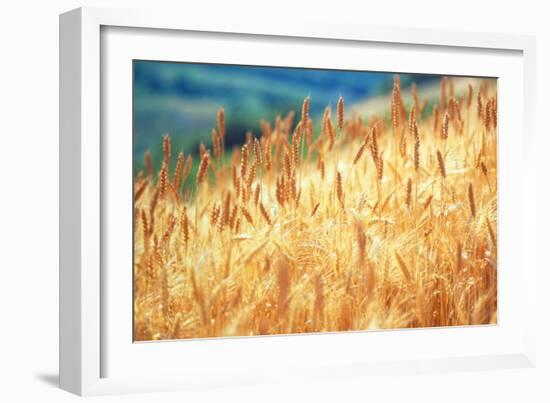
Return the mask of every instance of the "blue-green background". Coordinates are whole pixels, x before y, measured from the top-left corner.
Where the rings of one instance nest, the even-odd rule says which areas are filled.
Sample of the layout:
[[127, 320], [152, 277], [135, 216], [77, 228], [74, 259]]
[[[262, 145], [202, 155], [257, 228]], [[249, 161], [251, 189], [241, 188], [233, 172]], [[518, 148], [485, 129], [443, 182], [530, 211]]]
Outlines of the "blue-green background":
[[[259, 135], [259, 123], [261, 119], [273, 122], [277, 115], [285, 116], [290, 109], [299, 114], [304, 97], [310, 96], [310, 112], [313, 117], [319, 116], [327, 105], [335, 106], [339, 96], [343, 96], [347, 106], [372, 96], [391, 91], [394, 73], [388, 73], [289, 68], [145, 61], [134, 61], [134, 161], [135, 173], [143, 168], [143, 154], [148, 148], [152, 153], [155, 166], [160, 160], [162, 134], [169, 133], [172, 139], [174, 156], [181, 148], [187, 153], [196, 153], [201, 140], [209, 148], [212, 128], [216, 126], [216, 113], [221, 106], [225, 109], [226, 123], [226, 149], [230, 149], [232, 145], [242, 143], [248, 129]], [[402, 87], [407, 87], [413, 80], [418, 83], [438, 78], [433, 76], [400, 74]]]

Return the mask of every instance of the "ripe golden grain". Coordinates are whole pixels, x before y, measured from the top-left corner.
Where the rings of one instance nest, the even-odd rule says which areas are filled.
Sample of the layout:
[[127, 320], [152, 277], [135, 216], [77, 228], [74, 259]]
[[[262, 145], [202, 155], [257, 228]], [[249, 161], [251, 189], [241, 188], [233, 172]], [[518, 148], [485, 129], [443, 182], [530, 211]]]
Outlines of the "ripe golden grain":
[[344, 121], [344, 102], [343, 97], [340, 96], [337, 103], [337, 119], [338, 127], [341, 131], [343, 129]]
[[241, 206], [241, 210], [243, 215], [250, 224], [252, 225], [254, 224], [253, 219], [250, 213], [246, 207], [245, 206]]
[[334, 147], [335, 139], [335, 130], [331, 120], [330, 116], [329, 116], [326, 121], [327, 132], [329, 139], [329, 143], [328, 150], [330, 151]]
[[[134, 333], [137, 340], [251, 335], [481, 324], [496, 323], [496, 270], [486, 269], [497, 261], [497, 154], [497, 110], [496, 83], [461, 85], [451, 79], [442, 80], [441, 91], [432, 114], [421, 113], [428, 100], [421, 101], [422, 87], [411, 89], [413, 105], [408, 104], [408, 122], [398, 77], [387, 106], [388, 119], [366, 114], [344, 120], [344, 101], [340, 97], [336, 110], [337, 140], [329, 108], [319, 118], [318, 133], [313, 132], [315, 118], [306, 97], [297, 128], [293, 112], [262, 122], [259, 138], [248, 132], [245, 142], [222, 158], [226, 123], [223, 109], [213, 116], [212, 151], [215, 161], [210, 161], [210, 152], [202, 143], [198, 149], [179, 153], [173, 172], [169, 166], [172, 143], [167, 135], [159, 144], [160, 157], [154, 166], [151, 151], [145, 154], [145, 172], [136, 175], [134, 186], [134, 274]], [[199, 159], [195, 183], [186, 180], [191, 173], [193, 152]], [[400, 158], [402, 137], [414, 139], [411, 150]], [[361, 163], [367, 147], [373, 162]], [[469, 108], [477, 91], [478, 111]], [[472, 280], [465, 281], [465, 269]], [[398, 128], [394, 137], [390, 126]]]
[[344, 206], [344, 193], [343, 189], [342, 176], [340, 172], [338, 171], [336, 175], [336, 180], [335, 184], [337, 197], [342, 207]]
[[415, 119], [412, 126], [413, 130], [414, 141], [413, 158], [415, 171], [419, 171], [418, 170], [420, 166], [420, 138], [417, 124]]
[[163, 137], [163, 145], [164, 161], [167, 165], [169, 164], [171, 156], [171, 140], [169, 135], [165, 134]]
[[410, 177], [407, 182], [406, 193], [406, 205], [409, 210], [411, 209], [412, 197], [412, 180]]
[[174, 175], [173, 185], [176, 190], [178, 190], [180, 186], [183, 172], [184, 164], [184, 152], [179, 152]]
[[225, 113], [223, 108], [220, 108], [217, 115], [217, 123], [219, 134], [222, 144], [223, 144], [225, 137]]
[[406, 264], [398, 252], [395, 252], [395, 256], [402, 273], [407, 282], [411, 282], [412, 278], [410, 274], [409, 270]]
[[354, 158], [353, 163], [353, 165], [356, 165], [358, 163], [362, 156], [367, 146], [366, 142], [362, 143], [362, 144]]
[[441, 131], [441, 136], [443, 140], [447, 140], [448, 139], [449, 131], [449, 114], [446, 112], [444, 116]]
[[208, 167], [210, 162], [210, 158], [209, 153], [205, 152], [202, 157], [201, 160], [197, 174], [196, 180], [197, 184], [201, 184], [204, 180], [206, 176]]
[[182, 179], [184, 183], [188, 177], [189, 176], [192, 165], [192, 159], [193, 161], [192, 155], [188, 155], [183, 172], [183, 177]]
[[437, 152], [437, 157], [438, 167], [440, 174], [442, 178], [446, 178], [446, 170], [444, 158], [439, 150]]
[[262, 216], [268, 225], [272, 225], [272, 222], [268, 212], [267, 211], [264, 205], [260, 201], [259, 206], [259, 208]]
[[187, 208], [185, 205], [182, 210], [180, 221], [181, 229], [181, 237], [184, 245], [187, 246], [189, 242], [189, 220], [187, 214]]
[[311, 217], [315, 216], [316, 213], [320, 205], [319, 201], [314, 207], [311, 213]]
[[167, 160], [163, 161], [162, 167], [159, 173], [159, 197], [163, 198], [165, 196], [168, 186], [168, 169]]
[[306, 97], [303, 103], [302, 107], [301, 122], [303, 127], [304, 127], [308, 124], [309, 118], [309, 112], [310, 100], [310, 96]]
[[470, 210], [472, 218], [475, 218], [476, 216], [476, 206], [474, 193], [472, 183], [469, 183], [468, 188], [468, 194]]
[[242, 178], [246, 177], [248, 163], [249, 155], [249, 149], [248, 144], [244, 144], [241, 149], [241, 164], [240, 173]]

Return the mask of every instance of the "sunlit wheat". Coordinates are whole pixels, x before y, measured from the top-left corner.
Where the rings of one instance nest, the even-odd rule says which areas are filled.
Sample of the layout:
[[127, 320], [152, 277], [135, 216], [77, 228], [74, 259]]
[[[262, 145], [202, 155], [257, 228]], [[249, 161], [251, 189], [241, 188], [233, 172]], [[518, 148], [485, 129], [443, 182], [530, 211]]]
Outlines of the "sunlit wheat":
[[[344, 99], [335, 93], [336, 131], [329, 107], [316, 123], [307, 96], [296, 123], [293, 112], [264, 123], [259, 137], [251, 133], [233, 151], [224, 147], [231, 116], [222, 109], [213, 117], [212, 150], [202, 144], [193, 169], [192, 150], [181, 150], [171, 166], [172, 147], [169, 135], [162, 139], [162, 161], [152, 161], [151, 152], [145, 154], [145, 172], [136, 175], [134, 186], [134, 298], [135, 340], [144, 340], [464, 325], [496, 323], [497, 245], [496, 131], [497, 107], [495, 86], [485, 83], [479, 89], [469, 84], [465, 93], [458, 93], [451, 78], [442, 79], [439, 98], [432, 107], [422, 97], [422, 88], [411, 87], [413, 104], [405, 105], [401, 84], [396, 77], [385, 120], [375, 116], [357, 116], [344, 111]], [[472, 100], [477, 90], [477, 108]]]

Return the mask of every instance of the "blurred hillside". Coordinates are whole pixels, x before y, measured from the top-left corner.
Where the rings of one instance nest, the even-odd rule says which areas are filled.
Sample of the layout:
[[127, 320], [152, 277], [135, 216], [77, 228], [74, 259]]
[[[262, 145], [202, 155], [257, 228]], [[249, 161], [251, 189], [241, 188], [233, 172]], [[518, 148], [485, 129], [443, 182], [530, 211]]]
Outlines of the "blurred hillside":
[[[182, 63], [147, 61], [134, 61], [134, 157], [136, 171], [143, 167], [142, 157], [145, 150], [151, 149], [154, 157], [161, 151], [157, 149], [163, 133], [169, 133], [173, 140], [175, 150], [182, 148], [187, 152], [196, 152], [198, 145], [201, 141], [209, 146], [211, 129], [215, 126], [217, 109], [224, 106], [227, 124], [226, 147], [230, 148], [234, 144], [241, 143], [248, 129], [258, 134], [260, 119], [273, 121], [277, 115], [285, 115], [290, 109], [299, 112], [304, 98], [309, 95], [311, 99], [311, 114], [314, 118], [320, 115], [327, 105], [335, 106], [338, 96], [342, 95], [347, 105], [352, 105], [374, 96], [386, 93], [392, 89], [393, 73], [386, 73], [288, 68]], [[401, 74], [402, 87], [407, 87], [413, 80], [418, 83], [434, 80], [435, 76]]]

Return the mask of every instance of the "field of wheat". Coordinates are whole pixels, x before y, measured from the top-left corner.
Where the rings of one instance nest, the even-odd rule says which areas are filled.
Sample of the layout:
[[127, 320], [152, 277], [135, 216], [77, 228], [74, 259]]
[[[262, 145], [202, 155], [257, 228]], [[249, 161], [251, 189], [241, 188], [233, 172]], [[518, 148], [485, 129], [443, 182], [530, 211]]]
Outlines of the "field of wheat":
[[452, 78], [442, 78], [439, 99], [431, 106], [414, 85], [410, 89], [412, 102], [405, 104], [399, 80], [396, 76], [386, 115], [352, 115], [346, 111], [345, 100], [335, 95], [335, 111], [328, 108], [316, 122], [309, 114], [309, 97], [304, 100], [301, 112], [280, 116], [273, 122], [263, 121], [261, 133], [243, 136], [243, 146], [229, 150], [224, 146], [226, 122], [223, 108], [213, 119], [212, 140], [195, 154], [173, 149], [169, 135], [162, 141], [163, 159], [161, 168], [157, 170], [149, 152], [145, 154], [145, 171], [136, 175], [134, 182], [134, 333], [135, 341], [358, 330], [493, 324], [497, 321], [497, 117], [496, 82], [488, 81], [468, 85], [465, 91], [455, 94]]

